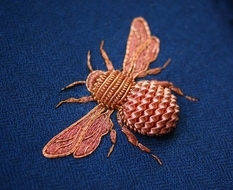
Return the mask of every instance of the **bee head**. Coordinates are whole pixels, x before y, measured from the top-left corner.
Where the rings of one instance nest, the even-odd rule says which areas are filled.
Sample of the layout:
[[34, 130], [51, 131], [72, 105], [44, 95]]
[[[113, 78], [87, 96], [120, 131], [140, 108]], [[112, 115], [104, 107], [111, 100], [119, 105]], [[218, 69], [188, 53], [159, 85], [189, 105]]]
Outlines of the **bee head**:
[[92, 71], [88, 76], [86, 80], [86, 86], [89, 91], [93, 93], [93, 89], [94, 85], [97, 81], [98, 77], [99, 79], [100, 77], [104, 72], [100, 70], [94, 70], [96, 71]]

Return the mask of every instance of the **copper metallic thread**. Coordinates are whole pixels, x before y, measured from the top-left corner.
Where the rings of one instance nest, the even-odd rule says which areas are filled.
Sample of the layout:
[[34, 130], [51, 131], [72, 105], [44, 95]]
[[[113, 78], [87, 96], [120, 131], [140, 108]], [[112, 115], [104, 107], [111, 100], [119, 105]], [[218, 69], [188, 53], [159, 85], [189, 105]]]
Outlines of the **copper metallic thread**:
[[[124, 57], [122, 72], [118, 70], [114, 70], [112, 63], [109, 59], [103, 47], [103, 41], [101, 44], [100, 49], [102, 56], [105, 61], [108, 71], [93, 70], [90, 61], [90, 50], [87, 56], [87, 63], [88, 67], [91, 72], [85, 81], [75, 81], [64, 89], [70, 88], [76, 85], [86, 83], [87, 88], [92, 94], [92, 96], [83, 97], [78, 99], [72, 98], [62, 101], [58, 105], [68, 102], [84, 103], [94, 100], [98, 101], [98, 105], [87, 114], [51, 139], [45, 146], [43, 150], [43, 155], [49, 158], [55, 158], [69, 155], [73, 153], [74, 157], [79, 158], [84, 157], [90, 154], [99, 146], [102, 136], [110, 132], [112, 145], [109, 151], [108, 156], [110, 155], [116, 142], [116, 132], [113, 128], [113, 124], [110, 117], [114, 109], [118, 109], [118, 121], [122, 128], [122, 132], [127, 136], [129, 142], [143, 151], [149, 153], [161, 164], [162, 163], [157, 156], [151, 153], [150, 149], [140, 143], [134, 135], [129, 131], [127, 127], [144, 135], [149, 135], [149, 136], [166, 134], [175, 128], [178, 120], [179, 106], [177, 105], [176, 98], [171, 92], [171, 90], [182, 96], [184, 95], [182, 91], [171, 83], [167, 81], [146, 80], [138, 82], [133, 81], [135, 78], [145, 76], [149, 74], [157, 74], [166, 67], [169, 62], [162, 67], [152, 69], [148, 69], [149, 65], [157, 58], [159, 51], [160, 41], [156, 36], [152, 36], [147, 22], [141, 17], [136, 17], [131, 24], [130, 32], [127, 43], [125, 58]], [[184, 96], [191, 101], [197, 101], [197, 99], [189, 96]]]
[[97, 78], [95, 83], [91, 91], [95, 100], [99, 103], [103, 103], [107, 108], [114, 109], [118, 107], [123, 104], [124, 100], [125, 100], [127, 95], [130, 91], [134, 84], [135, 83], [132, 78], [117, 70], [112, 70], [114, 71], [109, 71], [105, 72]]

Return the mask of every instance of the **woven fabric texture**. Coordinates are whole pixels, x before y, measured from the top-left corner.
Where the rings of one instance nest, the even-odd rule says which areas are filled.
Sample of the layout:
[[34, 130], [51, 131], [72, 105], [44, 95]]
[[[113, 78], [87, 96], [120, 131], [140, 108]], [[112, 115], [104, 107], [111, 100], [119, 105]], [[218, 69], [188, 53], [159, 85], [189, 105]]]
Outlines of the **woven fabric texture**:
[[[20, 0], [16, 1], [2, 0], [0, 4], [0, 111], [0, 189], [143, 189], [233, 189], [233, 183], [233, 30], [233, 0], [194, 1], [190, 0], [152, 1], [148, 0], [130, 1], [110, 1], [72, 0], [68, 1], [60, 0], [54, 1], [48, 0]], [[170, 134], [160, 137], [148, 137], [136, 134], [139, 141], [150, 148], [163, 162], [162, 167], [149, 155], [132, 146], [127, 140], [126, 136], [122, 133], [114, 113], [112, 117], [117, 134], [117, 143], [111, 156], [107, 158], [107, 153], [111, 145], [109, 135], [104, 136], [98, 149], [91, 155], [82, 159], [75, 159], [71, 156], [55, 159], [47, 159], [42, 154], [42, 148], [54, 136], [94, 108], [96, 103], [62, 105], [59, 109], [55, 109], [55, 105], [61, 100], [71, 97], [80, 97], [90, 95], [84, 84], [61, 93], [60, 88], [76, 80], [85, 80], [89, 72], [86, 62], [87, 51], [91, 51], [91, 61], [94, 69], [107, 70], [100, 55], [99, 48], [101, 40], [105, 40], [105, 48], [116, 69], [121, 69], [131, 22], [136, 16], [143, 16], [148, 22], [152, 34], [157, 36], [161, 42], [160, 52], [156, 61], [151, 64], [150, 68], [162, 66], [169, 57], [173, 60], [170, 64], [161, 74], [154, 76], [147, 76], [148, 81], [154, 79], [171, 81], [188, 95], [199, 98], [200, 102], [192, 102], [182, 97], [177, 97], [180, 108], [180, 118], [176, 130]]]

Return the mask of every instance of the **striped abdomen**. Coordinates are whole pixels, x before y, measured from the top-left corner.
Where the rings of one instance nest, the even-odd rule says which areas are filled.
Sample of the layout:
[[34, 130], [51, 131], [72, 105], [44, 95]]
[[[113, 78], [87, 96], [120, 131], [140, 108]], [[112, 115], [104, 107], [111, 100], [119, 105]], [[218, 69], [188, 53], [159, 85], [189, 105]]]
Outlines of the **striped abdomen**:
[[94, 71], [88, 76], [87, 81], [87, 87], [88, 89], [92, 94], [94, 98], [99, 104], [102, 103], [108, 108], [111, 109], [115, 109], [122, 105], [126, 99], [127, 96], [134, 84], [134, 82], [133, 78], [129, 77], [125, 74], [117, 70], [114, 70], [105, 72], [98, 70]]

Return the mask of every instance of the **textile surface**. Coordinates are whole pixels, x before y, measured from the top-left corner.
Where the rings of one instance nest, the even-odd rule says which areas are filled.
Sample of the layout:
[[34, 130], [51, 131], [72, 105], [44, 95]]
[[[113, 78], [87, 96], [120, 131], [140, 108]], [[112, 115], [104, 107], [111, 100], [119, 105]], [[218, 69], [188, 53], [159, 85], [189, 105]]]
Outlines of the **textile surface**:
[[[233, 189], [233, 183], [233, 68], [233, 4], [232, 0], [220, 1], [189, 0], [171, 1], [89, 1], [70, 0], [44, 1], [20, 0], [16, 1], [4, 0], [0, 2], [0, 86], [1, 90], [0, 107], [1, 111], [0, 118], [0, 189]], [[160, 75], [145, 77], [149, 80], [153, 79], [170, 81], [183, 90], [186, 94], [199, 98], [200, 102], [192, 102], [182, 97], [178, 97], [180, 109], [180, 117], [176, 130], [170, 134], [160, 137], [148, 137], [136, 134], [139, 141], [150, 148], [163, 162], [162, 167], [148, 154], [144, 153], [129, 143], [117, 123], [115, 112], [111, 117], [117, 132], [117, 143], [111, 156], [107, 158], [107, 153], [111, 145], [109, 135], [104, 136], [98, 149], [92, 154], [82, 159], [76, 159], [71, 156], [55, 159], [47, 159], [42, 154], [42, 148], [51, 138], [89, 112], [97, 103], [73, 104], [62, 105], [59, 109], [55, 109], [55, 105], [61, 100], [71, 97], [80, 97], [90, 95], [84, 84], [63, 92], [59, 89], [76, 80], [85, 80], [89, 72], [86, 63], [87, 50], [91, 51], [91, 61], [94, 69], [107, 70], [100, 55], [99, 47], [101, 40], [105, 40], [105, 48], [116, 69], [121, 69], [127, 40], [132, 19], [138, 16], [142, 16], [148, 21], [152, 34], [157, 36], [161, 42], [160, 52], [156, 61], [151, 64], [150, 68], [162, 66], [169, 57], [173, 60], [170, 64]]]

